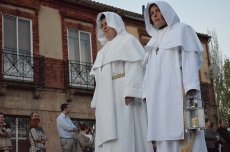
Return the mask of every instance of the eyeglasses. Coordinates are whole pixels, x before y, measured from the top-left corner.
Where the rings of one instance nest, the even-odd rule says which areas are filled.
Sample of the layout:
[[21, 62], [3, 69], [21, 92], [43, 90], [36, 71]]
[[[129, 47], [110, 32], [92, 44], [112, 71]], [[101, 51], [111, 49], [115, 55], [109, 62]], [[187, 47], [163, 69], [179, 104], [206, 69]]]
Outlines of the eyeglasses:
[[107, 29], [109, 26], [106, 24], [102, 25], [98, 28], [104, 29]]

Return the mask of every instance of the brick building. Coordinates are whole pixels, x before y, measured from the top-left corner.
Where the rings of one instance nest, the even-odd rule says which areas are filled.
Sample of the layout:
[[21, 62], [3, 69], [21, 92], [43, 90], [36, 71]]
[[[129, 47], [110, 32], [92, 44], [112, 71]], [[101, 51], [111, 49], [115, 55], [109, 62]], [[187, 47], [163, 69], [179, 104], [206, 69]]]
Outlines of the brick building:
[[[96, 37], [96, 16], [99, 12], [106, 11], [114, 11], [121, 15], [126, 25], [127, 31], [135, 36], [144, 45], [150, 39], [146, 32], [143, 17], [143, 15], [88, 0], [1, 0], [0, 5], [0, 56], [0, 111], [8, 115], [6, 120], [12, 125], [13, 134], [14, 152], [26, 152], [27, 148], [25, 142], [28, 131], [30, 113], [36, 110], [39, 114], [41, 119], [41, 124], [44, 128], [48, 137], [47, 150], [51, 152], [55, 152], [60, 151], [59, 139], [56, 127], [56, 118], [60, 112], [60, 105], [65, 102], [69, 102], [71, 106], [71, 117], [76, 124], [82, 121], [89, 123], [92, 126], [95, 122], [93, 109], [89, 108], [94, 89], [94, 79], [88, 75], [97, 52], [101, 47]], [[202, 95], [205, 102], [206, 111], [206, 115], [211, 121], [216, 122], [216, 108], [214, 92], [212, 80], [207, 78], [207, 73], [209, 64], [208, 51], [208, 44], [210, 37], [204, 34], [197, 33], [205, 50], [204, 54], [205, 62], [200, 72]]]

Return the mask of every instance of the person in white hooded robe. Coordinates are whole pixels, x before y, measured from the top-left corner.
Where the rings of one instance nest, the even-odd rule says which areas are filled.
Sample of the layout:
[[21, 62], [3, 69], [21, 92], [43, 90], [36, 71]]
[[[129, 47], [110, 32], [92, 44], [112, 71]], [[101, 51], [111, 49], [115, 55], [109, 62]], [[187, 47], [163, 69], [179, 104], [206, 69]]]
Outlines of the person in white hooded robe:
[[95, 147], [95, 152], [151, 152], [153, 151], [151, 143], [147, 143], [147, 118], [146, 105], [142, 100], [142, 85], [144, 72], [141, 63], [144, 56], [144, 49], [138, 40], [130, 34], [126, 32], [125, 26], [121, 18], [118, 14], [111, 12], [103, 12], [98, 14], [97, 19], [97, 36], [103, 47], [98, 53], [90, 74], [95, 76], [96, 86], [93, 98], [90, 107], [95, 108], [96, 124]]
[[147, 32], [151, 37], [146, 46], [146, 55], [143, 62], [146, 66], [146, 68], [143, 85], [143, 99], [146, 100], [148, 115], [148, 128], [147, 141], [155, 141], [157, 152], [206, 152], [207, 150], [204, 138], [204, 131], [197, 131], [194, 137], [195, 139], [187, 144], [181, 141], [186, 137], [184, 125], [183, 110], [183, 101], [185, 97], [190, 95], [194, 96], [198, 96], [200, 93], [199, 70], [203, 62], [203, 56], [202, 58], [203, 49], [195, 31], [190, 26], [180, 22], [179, 18], [172, 7], [167, 3], [163, 1], [157, 1], [148, 3], [144, 13], [145, 24]]

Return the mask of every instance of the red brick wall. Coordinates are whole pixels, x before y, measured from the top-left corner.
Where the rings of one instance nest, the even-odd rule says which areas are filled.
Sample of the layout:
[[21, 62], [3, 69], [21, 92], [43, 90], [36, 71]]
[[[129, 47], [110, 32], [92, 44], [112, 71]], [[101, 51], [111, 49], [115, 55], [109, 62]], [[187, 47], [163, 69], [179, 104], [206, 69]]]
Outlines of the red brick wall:
[[45, 58], [45, 87], [47, 88], [51, 88], [64, 89], [64, 64], [63, 60], [54, 59], [50, 58]]
[[[63, 50], [63, 59], [66, 60], [68, 59], [67, 36], [67, 32], [66, 28], [70, 28], [69, 27], [79, 30], [81, 30], [91, 32], [92, 48], [93, 60], [95, 60], [97, 53], [97, 46], [96, 27], [96, 17], [98, 12], [95, 12], [95, 11], [85, 7], [79, 6], [71, 3], [63, 2], [60, 6], [60, 3], [56, 1], [51, 2], [43, 1], [40, 3], [45, 6], [57, 9], [61, 12], [60, 13], [62, 24], [62, 30]], [[65, 19], [70, 19], [78, 21], [87, 22], [90, 24], [94, 25], [93, 26], [92, 28], [86, 26], [82, 24], [76, 24], [68, 22], [65, 22]]]
[[36, 10], [39, 8], [40, 4], [39, 0], [1, 0], [1, 3], [5, 4], [9, 4], [11, 5], [20, 7], [25, 8]]
[[[34, 13], [25, 12], [18, 9], [14, 9], [6, 7], [0, 7], [0, 12], [4, 15], [11, 15], [21, 17], [32, 20], [33, 40], [33, 55], [39, 55], [39, 42], [38, 19], [38, 14], [40, 6], [41, 5], [57, 9], [59, 9], [62, 23], [62, 28], [63, 56], [63, 60], [59, 60], [45, 57], [45, 88], [51, 88], [64, 89], [65, 85], [64, 80], [64, 61], [68, 60], [67, 36], [67, 28], [74, 28], [78, 30], [81, 30], [89, 32], [93, 35], [91, 35], [92, 41], [93, 59], [95, 59], [97, 53], [96, 38], [95, 18], [97, 13], [93, 12], [87, 12], [82, 10], [82, 8], [71, 7], [67, 4], [62, 5], [61, 6], [59, 2], [43, 1], [38, 2], [37, 0], [32, 1], [30, 0], [22, 0], [18, 1], [10, 0], [3, 0], [4, 4], [12, 4], [16, 7], [20, 7], [28, 9]], [[80, 21], [87, 22], [93, 25], [93, 27], [89, 27], [81, 24], [76, 24], [64, 21], [66, 19], [71, 19]], [[0, 37], [0, 47], [2, 47], [2, 37]], [[2, 29], [1, 27], [0, 32], [2, 36]], [[1, 18], [0, 21], [2, 27], [2, 23]]]
[[[64, 61], [68, 61], [68, 53], [67, 34], [67, 28], [72, 28], [78, 30], [86, 31], [91, 33], [92, 50], [93, 58], [94, 60], [96, 57], [97, 52], [96, 37], [96, 28], [95, 23], [96, 15], [94, 15], [98, 13], [92, 12], [88, 12], [78, 6], [71, 6], [71, 4], [66, 4], [60, 5], [60, 3], [56, 2], [52, 2], [42, 1], [41, 4], [45, 6], [57, 9], [60, 11], [60, 15], [62, 24], [62, 44], [63, 48], [62, 52], [63, 56], [63, 60], [59, 60], [48, 58], [46, 58], [45, 65], [45, 87], [64, 89], [65, 85], [64, 80], [65, 82], [64, 75], [65, 77], [64, 72], [65, 71], [64, 66]], [[93, 27], [87, 26], [80, 23], [74, 23], [67, 21], [65, 19], [69, 19], [77, 21], [88, 22], [88, 23], [93, 25]]]
[[[18, 9], [13, 9], [5, 7], [1, 7], [0, 5], [0, 12], [4, 15], [12, 15], [18, 17], [27, 18], [25, 19], [30, 19], [32, 21], [33, 35], [33, 51], [35, 55], [38, 55], [39, 53], [38, 45], [39, 43], [38, 26], [38, 17], [36, 12], [34, 10], [34, 13], [24, 12]], [[0, 30], [2, 35], [2, 28]], [[1, 41], [2, 42], [2, 37], [0, 37]], [[2, 20], [1, 22], [1, 27], [2, 25]], [[2, 47], [2, 43], [0, 44]]]

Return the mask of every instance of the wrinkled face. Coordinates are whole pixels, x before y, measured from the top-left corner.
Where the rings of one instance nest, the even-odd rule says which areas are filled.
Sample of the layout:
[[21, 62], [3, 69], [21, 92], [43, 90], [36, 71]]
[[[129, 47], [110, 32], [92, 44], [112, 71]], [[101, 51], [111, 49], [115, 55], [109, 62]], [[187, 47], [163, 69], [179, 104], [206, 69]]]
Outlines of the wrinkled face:
[[110, 41], [115, 37], [116, 37], [117, 33], [115, 29], [111, 27], [108, 26], [106, 20], [106, 18], [104, 18], [103, 20], [102, 18], [101, 24], [101, 28], [107, 40]]
[[149, 15], [150, 13], [150, 17], [153, 23], [156, 28], [160, 28], [166, 26], [167, 24], [164, 18], [161, 13], [160, 8], [159, 10], [158, 6], [154, 5], [150, 8]]

